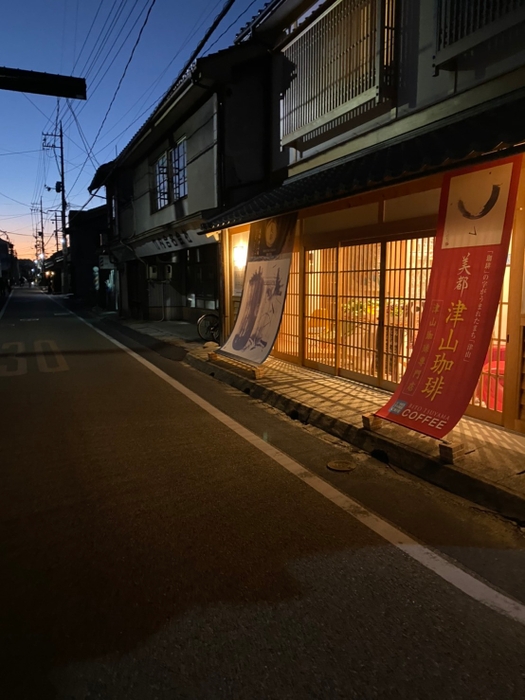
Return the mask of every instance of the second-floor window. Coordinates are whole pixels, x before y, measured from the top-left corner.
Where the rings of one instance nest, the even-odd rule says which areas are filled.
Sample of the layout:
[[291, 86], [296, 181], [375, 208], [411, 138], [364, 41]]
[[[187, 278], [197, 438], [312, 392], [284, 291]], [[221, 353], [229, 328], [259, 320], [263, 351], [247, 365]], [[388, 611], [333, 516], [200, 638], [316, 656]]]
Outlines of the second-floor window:
[[390, 97], [395, 82], [393, 73], [395, 45], [395, 0], [336, 0], [326, 9], [319, 8], [320, 13], [313, 19], [307, 19], [291, 32], [291, 40], [282, 52], [293, 68], [292, 82], [283, 97], [281, 115], [281, 137], [283, 145], [296, 144], [321, 133], [330, 134], [332, 129], [338, 128], [356, 118], [363, 119], [363, 114]]
[[154, 165], [155, 195], [154, 199], [156, 210], [160, 209], [187, 196], [188, 192], [187, 183], [186, 146], [186, 139], [181, 139], [173, 148], [168, 151], [163, 153], [157, 160]]
[[454, 68], [454, 60], [460, 55], [475, 48], [500, 33], [525, 21], [525, 0], [483, 0], [483, 2], [472, 0], [435, 0], [436, 32], [436, 66], [441, 66], [445, 68]]
[[173, 198], [175, 201], [184, 197], [187, 195], [187, 181], [186, 158], [186, 140], [182, 138], [171, 151], [173, 192]]
[[166, 206], [169, 202], [169, 185], [168, 162], [167, 154], [165, 153], [155, 162], [155, 178], [156, 200], [156, 206], [158, 210]]

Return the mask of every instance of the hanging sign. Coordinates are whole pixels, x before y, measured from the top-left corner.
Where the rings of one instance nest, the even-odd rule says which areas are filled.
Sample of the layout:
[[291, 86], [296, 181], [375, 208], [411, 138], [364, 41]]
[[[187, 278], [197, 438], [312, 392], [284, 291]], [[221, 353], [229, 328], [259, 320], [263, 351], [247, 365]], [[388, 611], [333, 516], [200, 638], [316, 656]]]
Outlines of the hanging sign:
[[463, 415], [478, 382], [491, 338], [503, 281], [513, 220], [521, 162], [520, 156], [446, 174], [443, 184], [431, 276], [420, 326], [414, 348], [401, 383], [390, 400], [375, 415], [436, 438], [441, 438], [451, 431]]
[[261, 221], [251, 224], [243, 289], [239, 312], [233, 331], [225, 344], [218, 352], [250, 363], [261, 364], [270, 354], [278, 332], [283, 311], [290, 269], [296, 218], [296, 214], [291, 214]]

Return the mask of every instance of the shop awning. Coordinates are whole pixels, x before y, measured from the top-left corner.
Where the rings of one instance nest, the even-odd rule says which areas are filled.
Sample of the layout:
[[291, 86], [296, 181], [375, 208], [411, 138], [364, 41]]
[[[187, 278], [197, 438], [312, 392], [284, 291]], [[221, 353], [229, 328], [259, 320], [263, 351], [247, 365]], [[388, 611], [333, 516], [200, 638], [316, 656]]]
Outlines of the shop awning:
[[295, 211], [346, 197], [377, 188], [427, 175], [461, 165], [466, 161], [473, 162], [505, 155], [525, 150], [525, 91], [521, 90], [486, 106], [460, 113], [449, 119], [440, 121], [374, 147], [287, 180], [278, 187], [263, 193], [206, 221], [202, 228], [203, 233], [213, 231]]

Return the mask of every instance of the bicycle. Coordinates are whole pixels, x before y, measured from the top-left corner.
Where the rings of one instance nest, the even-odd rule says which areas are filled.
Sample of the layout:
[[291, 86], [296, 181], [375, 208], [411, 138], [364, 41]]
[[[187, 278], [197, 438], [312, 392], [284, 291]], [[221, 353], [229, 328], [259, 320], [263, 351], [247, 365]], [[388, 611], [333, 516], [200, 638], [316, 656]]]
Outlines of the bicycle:
[[213, 341], [219, 344], [220, 334], [220, 319], [216, 314], [210, 313], [206, 313], [200, 317], [197, 322], [197, 330], [200, 337], [206, 341]]

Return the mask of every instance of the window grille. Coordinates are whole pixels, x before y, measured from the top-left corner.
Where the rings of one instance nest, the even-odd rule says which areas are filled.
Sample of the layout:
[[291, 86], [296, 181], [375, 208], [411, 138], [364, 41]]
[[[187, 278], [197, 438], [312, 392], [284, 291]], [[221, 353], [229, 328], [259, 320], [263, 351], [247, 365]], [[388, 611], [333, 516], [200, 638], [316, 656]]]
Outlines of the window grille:
[[383, 374], [384, 380], [397, 384], [401, 381], [414, 346], [421, 318], [432, 265], [434, 237], [388, 242], [386, 246], [385, 284], [383, 321], [384, 325]]
[[168, 163], [166, 152], [155, 162], [155, 184], [156, 204], [158, 210], [166, 206], [169, 202], [169, 186]]
[[479, 44], [525, 20], [525, 0], [436, 0], [436, 65], [447, 68], [447, 63], [462, 53], [470, 50]]
[[305, 288], [306, 292], [305, 305], [305, 359], [331, 367], [335, 367], [336, 352], [336, 303], [337, 273], [337, 249], [330, 249], [314, 250], [306, 252]]
[[390, 96], [394, 83], [393, 72], [395, 49], [395, 0], [339, 0], [296, 36], [282, 52], [295, 67], [295, 73], [290, 86], [283, 97], [282, 106], [281, 133], [283, 145], [296, 142], [314, 131], [330, 125], [335, 127], [351, 113], [359, 116]]
[[172, 158], [173, 188], [173, 200], [176, 201], [186, 196], [187, 196], [187, 176], [186, 153], [186, 138], [177, 143], [177, 145], [171, 151]]
[[342, 247], [340, 252], [339, 307], [339, 336], [341, 345], [340, 360], [341, 369], [360, 374], [377, 377], [378, 373], [378, 333], [380, 306], [380, 284], [381, 244], [375, 243]]

